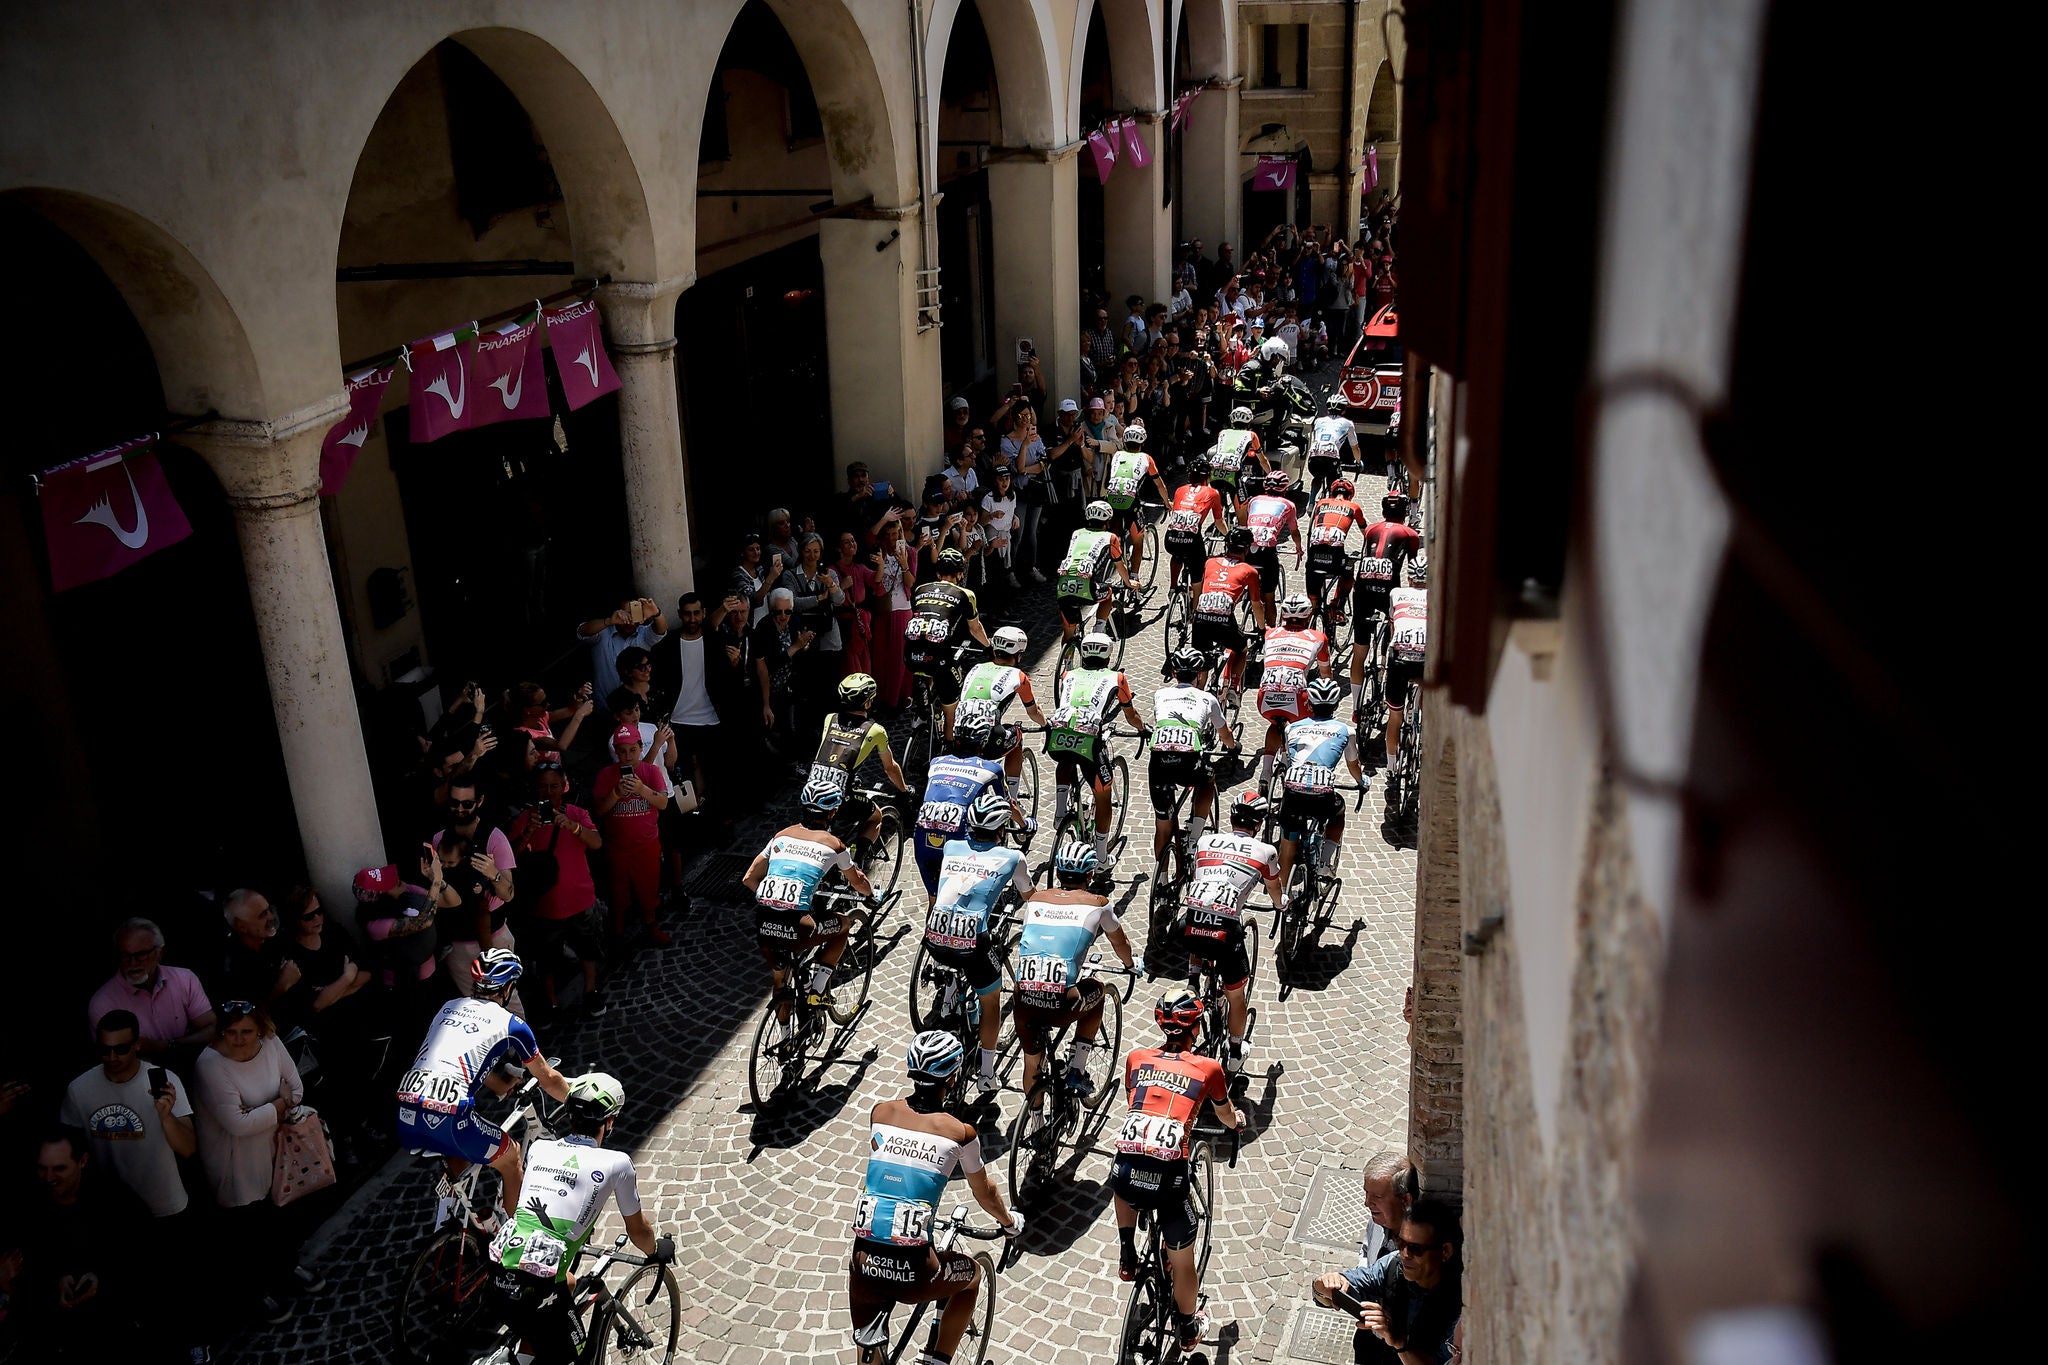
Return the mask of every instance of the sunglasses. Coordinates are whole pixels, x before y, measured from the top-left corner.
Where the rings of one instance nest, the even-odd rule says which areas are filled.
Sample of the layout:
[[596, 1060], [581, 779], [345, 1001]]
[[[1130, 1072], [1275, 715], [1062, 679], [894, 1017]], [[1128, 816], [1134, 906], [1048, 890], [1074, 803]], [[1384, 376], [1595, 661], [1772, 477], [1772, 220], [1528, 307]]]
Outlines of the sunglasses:
[[628, 671], [638, 671], [646, 669], [651, 669], [651, 661], [645, 661], [629, 666]]
[[1396, 1238], [1401, 1255], [1420, 1257], [1438, 1249], [1439, 1244], [1432, 1242], [1414, 1242], [1404, 1239]]
[[103, 1043], [99, 1045], [99, 1053], [103, 1056], [111, 1055], [120, 1056], [126, 1056], [136, 1051], [139, 1045], [135, 1039], [124, 1043], [109, 1044]]
[[772, 616], [790, 616], [794, 614], [792, 609], [772, 609], [769, 614]]
[[297, 914], [295, 918], [302, 922], [324, 916], [324, 908], [316, 907]]
[[480, 801], [475, 799], [467, 800], [451, 800], [449, 804], [451, 809], [458, 810], [466, 810], [473, 809], [480, 805]]
[[215, 1011], [222, 1023], [230, 1023], [253, 1016], [259, 1008], [253, 1003], [245, 1000], [230, 1000], [215, 1003]]

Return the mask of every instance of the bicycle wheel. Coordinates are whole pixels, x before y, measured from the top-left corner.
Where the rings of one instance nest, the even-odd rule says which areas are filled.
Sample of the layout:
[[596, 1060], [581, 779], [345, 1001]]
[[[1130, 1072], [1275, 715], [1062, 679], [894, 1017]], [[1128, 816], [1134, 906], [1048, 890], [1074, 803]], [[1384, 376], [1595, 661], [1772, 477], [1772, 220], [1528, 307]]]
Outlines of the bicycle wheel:
[[1402, 731], [1397, 744], [1397, 767], [1400, 773], [1400, 819], [1413, 820], [1419, 808], [1419, 786], [1421, 718], [1419, 704], [1419, 686], [1410, 685], [1406, 699], [1409, 705], [1404, 709]]
[[878, 897], [886, 897], [895, 890], [901, 877], [904, 863], [909, 860], [908, 845], [899, 811], [886, 807], [881, 814], [881, 822], [874, 842], [862, 867]]
[[1162, 1298], [1161, 1291], [1164, 1275], [1142, 1266], [1140, 1276], [1132, 1283], [1132, 1293], [1123, 1322], [1118, 1359], [1121, 1365], [1147, 1365], [1164, 1360], [1169, 1348], [1168, 1309], [1170, 1300]]
[[[964, 981], [953, 969], [932, 960], [928, 946], [920, 935], [911, 970], [909, 1013], [913, 1032], [952, 1027], [951, 1021], [960, 1011]], [[951, 1011], [943, 1008], [949, 989], [954, 996]]]
[[921, 707], [914, 716], [904, 748], [901, 764], [908, 784], [915, 790], [921, 787], [933, 754], [933, 729], [928, 711]]
[[1095, 1087], [1084, 1101], [1090, 1110], [1098, 1110], [1119, 1086], [1124, 1055], [1121, 1048], [1123, 1019], [1123, 1000], [1119, 991], [1105, 983], [1103, 1015], [1085, 1069]]
[[790, 1017], [786, 1022], [777, 1018], [773, 999], [764, 1007], [750, 1054], [748, 1075], [750, 1096], [757, 1109], [765, 1109], [773, 1103], [792, 1070], [800, 1074], [803, 1062], [803, 1045], [799, 1021], [799, 1003], [792, 1003]]
[[1127, 643], [1124, 632], [1118, 620], [1119, 608], [1113, 608], [1111, 615], [1099, 624], [1106, 629], [1114, 641], [1112, 656], [1109, 668], [1120, 671]]
[[1259, 927], [1257, 921], [1248, 919], [1244, 923], [1244, 944], [1249, 970], [1245, 994], [1249, 997], [1256, 982], [1259, 963], [1260, 945]]
[[1292, 887], [1283, 905], [1276, 928], [1276, 969], [1280, 982], [1290, 981], [1296, 950], [1301, 933], [1303, 919], [1308, 911], [1296, 901]]
[[649, 1264], [637, 1267], [612, 1296], [603, 1331], [593, 1333], [588, 1365], [604, 1365], [608, 1361], [623, 1362], [627, 1365], [669, 1365], [675, 1357], [681, 1310], [679, 1290], [670, 1266]]
[[1191, 631], [1190, 617], [1191, 613], [1190, 602], [1187, 592], [1181, 589], [1175, 589], [1170, 597], [1164, 618], [1164, 639], [1169, 652], [1180, 649], [1188, 643]]
[[[1049, 1049], [1044, 1066], [1010, 1125], [1007, 1167], [1008, 1194], [1015, 1207], [1028, 1208], [1051, 1174], [1056, 1160], [1057, 1138], [1053, 1124], [1058, 1109], [1054, 1091], [1056, 1055]], [[1048, 1122], [1035, 1139], [1025, 1136], [1034, 1101]]]
[[1203, 1140], [1196, 1143], [1190, 1155], [1189, 1192], [1195, 1207], [1199, 1227], [1196, 1277], [1198, 1286], [1205, 1275], [1211, 1248], [1214, 1214], [1216, 1207], [1215, 1182], [1215, 1161], [1213, 1143]]
[[871, 990], [875, 954], [872, 919], [862, 913], [839, 963], [835, 966], [829, 985], [832, 995], [829, 1013], [835, 1024], [844, 1025], [851, 1023], [866, 1003]]
[[1129, 766], [1125, 757], [1119, 756], [1110, 760], [1108, 767], [1112, 822], [1109, 837], [1112, 844], [1122, 835], [1128, 810], [1129, 786]]
[[1075, 667], [1078, 661], [1077, 646], [1080, 632], [1077, 628], [1076, 634], [1064, 640], [1059, 654], [1054, 675], [1056, 683], [1059, 678], [1063, 677]]
[[1140, 539], [1142, 551], [1141, 587], [1149, 592], [1156, 582], [1160, 552], [1159, 534], [1155, 524], [1146, 519]]
[[1022, 768], [1018, 778], [1016, 801], [1027, 817], [1035, 821], [1038, 817], [1040, 805], [1040, 790], [1038, 757], [1036, 753], [1025, 750]]
[[979, 1252], [973, 1257], [980, 1272], [980, 1279], [976, 1289], [977, 1300], [973, 1314], [952, 1358], [959, 1365], [983, 1365], [992, 1336], [996, 1304], [997, 1272], [994, 1258], [988, 1252]]
[[467, 1365], [487, 1347], [491, 1326], [484, 1311], [490, 1298], [491, 1269], [486, 1242], [475, 1229], [449, 1226], [432, 1236], [408, 1270], [394, 1314], [393, 1343], [398, 1359], [412, 1365]]

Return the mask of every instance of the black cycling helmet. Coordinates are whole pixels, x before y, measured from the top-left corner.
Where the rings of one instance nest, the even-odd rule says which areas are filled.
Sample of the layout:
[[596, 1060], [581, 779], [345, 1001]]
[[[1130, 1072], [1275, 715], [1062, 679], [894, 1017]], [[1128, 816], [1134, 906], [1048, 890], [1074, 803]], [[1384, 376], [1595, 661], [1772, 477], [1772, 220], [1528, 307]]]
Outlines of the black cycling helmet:
[[936, 558], [936, 568], [938, 573], [945, 574], [964, 573], [966, 566], [965, 557], [959, 550], [949, 547], [940, 551]]
[[1225, 539], [1226, 554], [1241, 555], [1249, 552], [1253, 544], [1253, 536], [1250, 527], [1234, 526], [1227, 533]]
[[1412, 501], [1405, 492], [1390, 490], [1382, 498], [1382, 514], [1387, 520], [1401, 522], [1406, 520], [1412, 506]]
[[1000, 760], [1007, 756], [1013, 746], [1015, 737], [1009, 724], [999, 723], [987, 728], [981, 735], [980, 756], [992, 760]]
[[1247, 830], [1256, 829], [1263, 825], [1269, 813], [1270, 807], [1263, 797], [1254, 792], [1239, 796], [1232, 804], [1230, 820], [1233, 827]]
[[1207, 667], [1207, 659], [1203, 652], [1190, 646], [1183, 646], [1170, 654], [1168, 661], [1169, 668], [1178, 681], [1189, 682]]
[[1202, 483], [1207, 481], [1211, 472], [1211, 463], [1205, 456], [1198, 455], [1189, 461], [1187, 467], [1187, 473], [1190, 480], [1196, 483]]

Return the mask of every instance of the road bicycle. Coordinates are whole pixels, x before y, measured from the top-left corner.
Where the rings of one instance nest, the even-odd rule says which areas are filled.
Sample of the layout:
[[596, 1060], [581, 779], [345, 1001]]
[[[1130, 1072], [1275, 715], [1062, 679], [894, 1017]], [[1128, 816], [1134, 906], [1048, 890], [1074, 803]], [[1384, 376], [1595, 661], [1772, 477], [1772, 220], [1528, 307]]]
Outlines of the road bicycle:
[[[627, 1250], [628, 1238], [620, 1233], [612, 1246], [601, 1253], [586, 1245], [578, 1250], [577, 1259], [597, 1255], [597, 1265], [577, 1277], [571, 1331], [578, 1365], [600, 1365], [614, 1360], [634, 1365], [670, 1365], [676, 1357], [682, 1310], [680, 1290], [671, 1266]], [[615, 1291], [603, 1279], [616, 1264], [631, 1267], [631, 1273]]]
[[[1341, 879], [1324, 877], [1319, 860], [1325, 837], [1322, 820], [1311, 820], [1296, 850], [1275, 923], [1276, 967], [1282, 981], [1288, 980], [1296, 951], [1311, 921], [1326, 922], [1323, 906], [1324, 889], [1341, 885]], [[1355, 791], [1354, 811], [1362, 808], [1367, 783], [1335, 783], [1332, 791]], [[1269, 842], [1277, 831], [1279, 819], [1277, 807], [1269, 822]]]
[[[929, 673], [911, 672], [911, 691], [906, 706], [909, 727], [900, 765], [912, 790], [920, 790], [928, 774], [930, 762], [947, 738], [945, 711], [937, 699], [937, 690]], [[942, 666], [962, 675], [987, 650], [970, 638], [954, 647], [949, 663]]]
[[1349, 623], [1349, 598], [1358, 556], [1358, 552], [1346, 550], [1342, 557], [1342, 566], [1332, 572], [1321, 574], [1311, 573], [1307, 578], [1314, 607], [1313, 626], [1324, 634], [1329, 642], [1333, 675], [1346, 675], [1354, 645], [1346, 628]]
[[[757, 1109], [767, 1109], [800, 1088], [813, 1060], [837, 1053], [868, 1001], [876, 958], [875, 929], [892, 910], [898, 893], [892, 891], [872, 913], [861, 898], [845, 888], [822, 888], [811, 900], [813, 914], [844, 913], [850, 918], [850, 939], [828, 982], [829, 1003], [816, 1006], [807, 1003], [805, 985], [822, 944], [798, 950], [775, 948], [776, 966], [785, 973], [785, 984], [764, 1006], [750, 1052], [748, 1075], [750, 1096]], [[828, 1037], [827, 1019], [841, 1031]]]
[[[1194, 858], [1193, 841], [1183, 832], [1180, 813], [1191, 803], [1196, 783], [1178, 783], [1173, 804], [1167, 811], [1154, 813], [1169, 821], [1167, 840], [1156, 850], [1149, 888], [1149, 921], [1151, 934], [1155, 937], [1162, 932], [1162, 920], [1176, 910]], [[1235, 758], [1240, 751], [1235, 748], [1226, 751], [1209, 751], [1200, 755], [1201, 768], [1211, 787], [1215, 787], [1215, 772], [1225, 752]], [[1221, 795], [1212, 795], [1212, 818], [1216, 813], [1213, 808]]]
[[[1109, 742], [1112, 737], [1138, 738], [1140, 757], [1150, 736], [1145, 732], [1118, 728], [1112, 725], [1104, 727], [1100, 737], [1100, 770], [1109, 792], [1110, 820], [1107, 841], [1113, 847], [1122, 838], [1129, 805], [1130, 763], [1123, 756], [1110, 754]], [[1068, 814], [1058, 824], [1053, 845], [1055, 850], [1070, 839], [1093, 843], [1096, 833], [1094, 787], [1077, 780], [1063, 785]]]
[[[1119, 1340], [1118, 1365], [1135, 1365], [1139, 1362], [1162, 1362], [1179, 1351], [1179, 1333], [1174, 1321], [1175, 1302], [1170, 1267], [1163, 1251], [1158, 1220], [1149, 1210], [1137, 1210], [1138, 1230], [1145, 1238]], [[1196, 1141], [1189, 1155], [1189, 1192], [1197, 1220], [1196, 1282], [1199, 1287], [1209, 1260], [1215, 1207], [1215, 1160], [1213, 1144], [1207, 1138]], [[1207, 1295], [1197, 1292], [1198, 1310], [1206, 1301]]]
[[1162, 551], [1157, 523], [1165, 514], [1165, 506], [1139, 498], [1133, 502], [1131, 523], [1122, 533], [1126, 563], [1130, 562], [1136, 550], [1142, 545], [1142, 555], [1138, 557], [1139, 569], [1132, 577], [1142, 592], [1149, 596], [1156, 581]]
[[[1126, 967], [1106, 970], [1126, 977], [1122, 990], [1105, 988], [1103, 1014], [1084, 1071], [1093, 1084], [1086, 1093], [1077, 1093], [1064, 1084], [1071, 1067], [1073, 1041], [1078, 1041], [1078, 1025], [1066, 1024], [1053, 1031], [1036, 1028], [1042, 1064], [1024, 1105], [1013, 1119], [1009, 1136], [1008, 1191], [1014, 1207], [1029, 1208], [1050, 1182], [1065, 1153], [1077, 1158], [1089, 1148], [1087, 1120], [1097, 1114], [1121, 1079], [1123, 1008], [1134, 986], [1134, 973]], [[1093, 953], [1082, 971], [1085, 979], [1101, 976], [1101, 953]], [[1034, 1110], [1045, 1117], [1037, 1134], [1029, 1134], [1029, 1120]]]
[[[890, 1320], [894, 1305], [885, 1306], [868, 1322], [855, 1329], [853, 1336], [860, 1365], [898, 1365], [927, 1313], [934, 1314], [923, 1349], [934, 1353], [944, 1301], [910, 1304], [911, 1314], [900, 1335], [892, 1343]], [[987, 1252], [977, 1252], [973, 1258], [980, 1272], [975, 1310], [952, 1358], [954, 1365], [983, 1365], [991, 1337], [997, 1297], [997, 1262]], [[1001, 1228], [979, 1228], [968, 1225], [966, 1205], [957, 1205], [949, 1217], [934, 1230], [933, 1245], [940, 1252], [950, 1251], [960, 1236], [983, 1241], [999, 1240], [1005, 1235]]]
[[1383, 736], [1387, 721], [1385, 687], [1385, 674], [1391, 626], [1385, 610], [1375, 605], [1367, 614], [1364, 633], [1365, 643], [1358, 647], [1366, 650], [1358, 697], [1354, 703], [1353, 717], [1360, 743]]
[[896, 890], [905, 864], [911, 861], [905, 820], [902, 807], [908, 796], [888, 787], [877, 786], [854, 789], [853, 795], [865, 799], [880, 812], [880, 823], [873, 841], [860, 850], [856, 858], [856, 864], [869, 881], [876, 896], [885, 899]]
[[[1215, 958], [1202, 959], [1190, 956], [1188, 968], [1188, 984], [1203, 1004], [1202, 1029], [1195, 1051], [1224, 1062], [1229, 1070], [1226, 1045], [1229, 1035], [1229, 1002], [1223, 988], [1222, 976]], [[1245, 988], [1248, 997], [1253, 992], [1260, 956], [1260, 936], [1257, 922], [1244, 910], [1226, 910], [1213, 905], [1205, 907], [1198, 903], [1187, 907], [1189, 915], [1206, 915], [1219, 921], [1226, 915], [1234, 916], [1241, 923], [1244, 949], [1249, 967]], [[1257, 1010], [1248, 1010], [1247, 1039]]]
[[[1086, 614], [1076, 631], [1063, 642], [1056, 664], [1055, 679], [1062, 677], [1079, 664], [1078, 647], [1083, 635], [1090, 633], [1108, 634], [1114, 642], [1108, 667], [1113, 670], [1121, 667], [1128, 637], [1142, 627], [1127, 628], [1123, 623], [1126, 618], [1136, 618], [1150, 599], [1154, 589], [1149, 580], [1145, 587], [1128, 587], [1119, 579], [1112, 579], [1106, 590], [1111, 602], [1111, 611], [1105, 618]], [[1147, 565], [1156, 569], [1156, 559], [1147, 559]]]
[[1407, 689], [1401, 731], [1397, 744], [1395, 759], [1388, 772], [1385, 817], [1390, 824], [1411, 824], [1418, 818], [1422, 735], [1422, 716], [1420, 704], [1420, 681], [1411, 681]]
[[[964, 971], [933, 957], [928, 938], [921, 935], [910, 973], [909, 1015], [913, 1032], [937, 1029], [955, 1034], [961, 1041], [968, 1057], [977, 1055], [982, 998], [971, 988]], [[992, 996], [998, 1008], [1008, 1011], [1007, 990], [1015, 981], [1009, 959], [1017, 931], [1017, 902], [1014, 889], [1006, 887], [989, 916], [985, 935], [989, 951], [1000, 968], [1003, 988]], [[933, 926], [931, 917], [946, 913], [934, 910], [926, 920], [927, 933]]]

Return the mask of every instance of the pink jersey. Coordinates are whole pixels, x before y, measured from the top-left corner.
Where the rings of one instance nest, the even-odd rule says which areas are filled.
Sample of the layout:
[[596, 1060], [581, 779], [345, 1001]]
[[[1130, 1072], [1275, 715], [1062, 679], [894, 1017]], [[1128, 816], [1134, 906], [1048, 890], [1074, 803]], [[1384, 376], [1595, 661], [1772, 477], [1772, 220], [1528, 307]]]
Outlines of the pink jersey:
[[1276, 549], [1283, 538], [1294, 532], [1297, 521], [1296, 509], [1292, 501], [1283, 495], [1263, 494], [1250, 499], [1247, 507], [1246, 522], [1252, 533], [1254, 548], [1260, 550]]
[[1296, 630], [1275, 627], [1265, 632], [1264, 663], [1258, 695], [1258, 710], [1269, 720], [1291, 721], [1305, 718], [1308, 714], [1306, 691], [1311, 677], [1330, 661], [1329, 643], [1323, 632], [1314, 629]]

